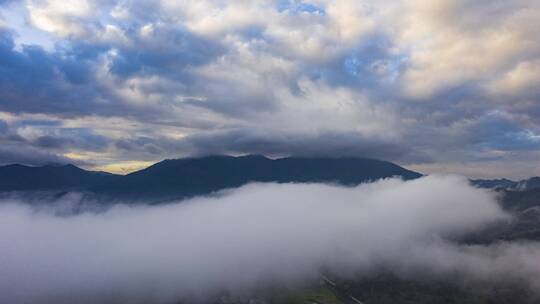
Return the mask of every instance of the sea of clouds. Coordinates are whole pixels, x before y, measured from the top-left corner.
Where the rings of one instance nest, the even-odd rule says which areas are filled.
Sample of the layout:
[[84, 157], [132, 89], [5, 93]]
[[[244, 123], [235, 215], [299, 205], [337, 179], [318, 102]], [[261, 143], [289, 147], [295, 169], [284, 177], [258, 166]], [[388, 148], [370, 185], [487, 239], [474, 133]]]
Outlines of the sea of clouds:
[[[467, 234], [511, 219], [510, 215], [500, 208], [493, 193], [470, 186], [465, 178], [453, 176], [430, 176], [411, 181], [388, 179], [352, 187], [322, 184], [251, 184], [214, 195], [158, 206], [119, 204], [98, 212], [91, 209], [73, 214], [57, 213], [59, 207], [65, 209], [65, 203], [36, 207], [19, 198], [3, 198], [0, 203], [0, 303], [173, 303], [187, 297], [202, 298], [225, 291], [241, 293], [265, 284], [295, 285], [317, 280], [322, 270], [342, 276], [366, 275], [385, 270], [404, 278], [426, 277], [432, 279], [456, 278], [474, 284], [517, 282], [532, 289], [540, 287], [540, 245], [536, 243], [498, 243], [487, 245], [468, 245], [454, 241]], [[72, 196], [69, 203], [77, 205], [77, 196]]]

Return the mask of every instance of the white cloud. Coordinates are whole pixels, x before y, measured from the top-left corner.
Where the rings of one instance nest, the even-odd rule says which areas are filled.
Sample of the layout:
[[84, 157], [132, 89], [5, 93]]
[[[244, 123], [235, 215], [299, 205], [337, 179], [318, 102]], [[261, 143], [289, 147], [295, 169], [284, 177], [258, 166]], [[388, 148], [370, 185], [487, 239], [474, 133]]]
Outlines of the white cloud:
[[499, 93], [505, 96], [519, 96], [524, 93], [534, 90], [538, 90], [538, 83], [540, 83], [540, 59], [536, 59], [529, 61], [520, 61], [517, 65], [506, 72], [492, 82], [488, 84], [488, 90], [492, 92], [496, 97]]
[[394, 10], [394, 19], [389, 22], [394, 27], [395, 39], [401, 48], [410, 52], [409, 68], [404, 73], [403, 84], [407, 92], [413, 96], [427, 97], [442, 90], [465, 84], [482, 83], [496, 79], [522, 61], [532, 57], [537, 59], [540, 55], [540, 44], [534, 30], [540, 26], [540, 6], [533, 1], [492, 2], [488, 1], [436, 1], [417, 0], [404, 3]]
[[275, 92], [276, 99], [280, 101], [278, 113], [269, 115], [268, 120], [276, 127], [286, 128], [292, 131], [299, 131], [317, 133], [321, 131], [352, 131], [370, 137], [382, 139], [397, 139], [406, 124], [401, 119], [391, 106], [382, 102], [378, 104], [372, 100], [368, 95], [351, 89], [331, 87], [322, 83], [301, 78], [298, 82], [299, 91], [296, 95], [285, 88], [281, 88]]
[[78, 203], [78, 197], [68, 196], [54, 205], [44, 205], [35, 209], [19, 204], [17, 199], [3, 200], [0, 206], [0, 270], [0, 299], [5, 302], [46, 303], [96, 303], [167, 303], [189, 295], [210, 295], [223, 290], [238, 292], [275, 281], [290, 284], [316, 279], [320, 268], [324, 266], [343, 275], [359, 272], [365, 274], [378, 271], [376, 265], [385, 265], [406, 277], [460, 275], [472, 283], [504, 283], [505, 278], [524, 280], [534, 288], [540, 283], [540, 270], [537, 263], [540, 253], [538, 244], [505, 244], [494, 246], [467, 246], [457, 245], [448, 240], [510, 217], [496, 205], [493, 194], [468, 186], [466, 178], [431, 176], [412, 181], [386, 180], [351, 188], [312, 184], [254, 184], [222, 193], [216, 198], [197, 198], [177, 204], [158, 206], [117, 206], [101, 213], [86, 212], [65, 217], [54, 216], [55, 210], [65, 212]]
[[28, 0], [27, 4], [30, 20], [36, 27], [44, 31], [50, 32], [62, 36], [84, 36], [88, 34], [89, 30], [87, 21], [91, 21], [90, 18], [95, 16], [96, 10], [92, 3], [86, 0], [65, 1], [59, 0]]
[[4, 16], [0, 13], [0, 30], [4, 30], [4, 29], [8, 28], [6, 21]]

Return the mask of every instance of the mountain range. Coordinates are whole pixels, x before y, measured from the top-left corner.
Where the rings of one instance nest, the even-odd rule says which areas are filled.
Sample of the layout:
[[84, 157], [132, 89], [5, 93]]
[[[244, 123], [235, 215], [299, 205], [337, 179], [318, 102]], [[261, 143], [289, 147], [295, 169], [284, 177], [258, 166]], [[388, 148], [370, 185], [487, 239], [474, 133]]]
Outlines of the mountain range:
[[515, 181], [503, 178], [504, 179], [481, 179], [471, 180], [471, 183], [476, 186], [481, 188], [500, 189], [514, 191], [526, 191], [536, 189], [540, 189], [540, 177], [531, 177], [531, 178]]
[[258, 155], [236, 156], [213, 156], [164, 160], [144, 169], [125, 175], [118, 175], [102, 172], [84, 170], [73, 165], [52, 165], [33, 167], [16, 164], [0, 167], [0, 192], [19, 191], [82, 191], [106, 197], [136, 200], [162, 200], [177, 199], [210, 193], [224, 189], [237, 187], [252, 182], [276, 182], [280, 183], [299, 182], [307, 183], [322, 182], [331, 182], [346, 185], [353, 185], [372, 180], [397, 176], [407, 180], [417, 178], [423, 175], [389, 162], [379, 160], [362, 158], [320, 158], [292, 157], [273, 159]]
[[[71, 164], [63, 165], [29, 166], [14, 164], [0, 167], [0, 193], [20, 192], [26, 195], [37, 192], [57, 195], [73, 191], [84, 193], [93, 198], [133, 201], [161, 202], [201, 195], [207, 195], [220, 190], [238, 187], [251, 182], [304, 183], [315, 183], [320, 182], [353, 185], [369, 181], [397, 176], [405, 180], [415, 179], [423, 175], [404, 168], [390, 162], [364, 158], [324, 158], [292, 157], [272, 159], [259, 155], [235, 156], [213, 156], [164, 160], [144, 169], [125, 175], [120, 175], [103, 172], [85, 170]], [[506, 209], [524, 209], [539, 205], [540, 197], [540, 177], [533, 177], [528, 179], [517, 181], [506, 179], [482, 179], [470, 180], [473, 185], [505, 192], [502, 202]]]

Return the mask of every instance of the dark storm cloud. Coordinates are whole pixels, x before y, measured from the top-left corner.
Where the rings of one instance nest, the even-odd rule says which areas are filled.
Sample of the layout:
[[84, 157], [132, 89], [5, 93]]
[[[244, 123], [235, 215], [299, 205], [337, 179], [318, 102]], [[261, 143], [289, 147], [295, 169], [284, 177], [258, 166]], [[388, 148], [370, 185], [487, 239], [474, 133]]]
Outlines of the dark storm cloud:
[[51, 163], [72, 163], [82, 165], [90, 165], [89, 161], [77, 160], [73, 160], [61, 155], [68, 151], [90, 151], [97, 152], [105, 150], [109, 144], [108, 138], [95, 133], [93, 130], [85, 128], [69, 128], [63, 127], [61, 121], [41, 119], [21, 119], [10, 123], [0, 120], [0, 142], [3, 146], [0, 150], [0, 164], [17, 163], [31, 165], [41, 165]]
[[62, 128], [60, 129], [55, 129], [50, 132], [44, 132], [44, 134], [32, 140], [32, 143], [36, 146], [46, 148], [58, 149], [67, 148], [75, 148], [90, 151], [98, 151], [102, 149], [107, 145], [108, 141], [106, 137], [95, 134], [90, 129], [70, 128]]
[[119, 149], [127, 151], [131, 151], [138, 150], [142, 153], [144, 153], [155, 156], [163, 155], [165, 151], [171, 154], [178, 153], [182, 149], [175, 149], [176, 142], [166, 139], [162, 138], [140, 137], [132, 137], [134, 138], [123, 139], [116, 141], [115, 145]]
[[16, 50], [12, 32], [0, 30], [0, 88], [3, 92], [0, 96], [0, 110], [15, 113], [45, 113], [68, 117], [98, 114], [106, 116], [125, 115], [148, 117], [149, 112], [161, 113], [157, 106], [141, 110], [122, 102], [122, 98], [118, 96], [95, 77], [103, 55], [114, 49], [115, 53], [106, 70], [119, 79], [110, 79], [120, 84], [134, 74], [153, 75], [171, 78], [181, 82], [191, 82], [183, 70], [187, 67], [204, 64], [221, 52], [219, 45], [197, 37], [184, 30], [168, 28], [162, 29], [158, 28], [153, 31], [153, 41], [134, 40], [137, 47], [130, 47], [123, 45], [108, 45], [101, 42], [93, 44], [86, 42], [69, 42], [64, 46], [59, 46], [54, 52], [49, 52], [38, 46], [23, 45], [21, 50]]
[[3, 134], [7, 132], [8, 130], [8, 124], [4, 121], [0, 119], [0, 134]]
[[12, 164], [17, 163], [17, 164], [36, 165], [42, 165], [54, 163], [58, 164], [77, 163], [72, 160], [46, 151], [42, 149], [35, 148], [21, 144], [7, 143], [4, 142], [0, 148], [0, 165]]
[[346, 133], [342, 132], [336, 133], [320, 133], [316, 135], [287, 133], [278, 134], [261, 130], [235, 130], [226, 132], [219, 132], [212, 134], [190, 136], [180, 143], [192, 148], [195, 154], [231, 153], [281, 155], [314, 156], [361, 156], [394, 160], [399, 159], [413, 159], [419, 161], [426, 161], [419, 155], [414, 155], [413, 151], [398, 143], [381, 141], [375, 138], [367, 138], [357, 133]]
[[132, 153], [136, 150], [147, 159], [162, 155], [173, 158], [177, 155], [189, 155], [200, 156], [216, 154], [262, 154], [276, 157], [289, 155], [319, 157], [345, 157], [358, 156], [415, 162], [432, 162], [429, 155], [420, 153], [399, 142], [383, 141], [376, 138], [368, 138], [357, 133], [333, 133], [305, 134], [283, 133], [270, 132], [265, 130], [250, 130], [238, 129], [225, 131], [204, 133], [193, 135], [180, 139], [172, 139], [161, 137], [138, 137], [122, 139], [115, 143], [116, 147], [125, 153]]
[[87, 111], [95, 111], [93, 101], [96, 94], [85, 82], [90, 77], [88, 63], [71, 59], [62, 59], [60, 54], [54, 55], [37, 46], [23, 46], [21, 51], [17, 51], [11, 33], [4, 31], [0, 31], [0, 89], [2, 93], [0, 97], [0, 110], [15, 113], [51, 113], [59, 115], [70, 115]]
[[223, 52], [222, 48], [214, 42], [197, 37], [188, 31], [174, 28], [163, 28], [157, 27], [152, 29], [152, 37], [150, 41], [141, 40], [135, 35], [129, 38], [134, 39], [133, 44], [143, 47], [130, 48], [125, 46], [119, 49], [119, 53], [113, 60], [109, 71], [116, 75], [124, 78], [137, 73], [155, 75], [168, 76], [172, 78], [182, 78], [183, 70], [189, 66], [195, 66], [205, 64]]

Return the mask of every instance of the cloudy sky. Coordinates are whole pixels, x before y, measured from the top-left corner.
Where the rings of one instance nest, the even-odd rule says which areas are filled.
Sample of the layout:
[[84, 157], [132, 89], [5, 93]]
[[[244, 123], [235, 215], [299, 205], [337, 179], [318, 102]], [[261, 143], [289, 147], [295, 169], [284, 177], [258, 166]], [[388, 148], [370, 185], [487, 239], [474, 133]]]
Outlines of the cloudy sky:
[[42, 164], [52, 162], [71, 162], [87, 168], [126, 173], [162, 159], [196, 155], [261, 153], [271, 156], [301, 155], [362, 156], [389, 160], [423, 172], [453, 172], [475, 177], [525, 177], [540, 174], [540, 2], [536, 0], [414, 0], [404, 1], [318, 0], [306, 1], [284, 0], [181, 0], [116, 1], [102, 0], [36, 0], [18, 1], [0, 0], [0, 163]]

